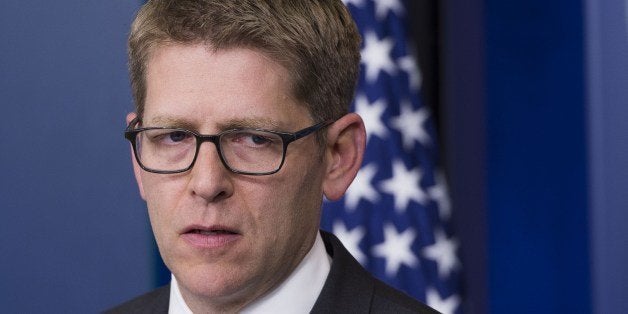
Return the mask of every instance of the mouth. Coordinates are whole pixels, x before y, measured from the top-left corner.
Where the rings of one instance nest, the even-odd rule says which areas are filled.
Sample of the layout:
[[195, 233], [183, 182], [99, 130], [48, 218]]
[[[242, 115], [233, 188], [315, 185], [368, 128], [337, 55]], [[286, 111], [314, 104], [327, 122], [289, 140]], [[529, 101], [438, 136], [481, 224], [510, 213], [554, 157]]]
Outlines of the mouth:
[[181, 233], [181, 236], [186, 242], [194, 247], [202, 249], [213, 249], [227, 246], [228, 245], [241, 238], [241, 234], [238, 230], [224, 226], [208, 226], [210, 227], [194, 225], [187, 228]]
[[231, 231], [232, 230], [218, 229], [212, 229], [208, 230], [202, 229], [193, 229], [185, 233], [197, 234], [210, 236], [228, 234], [237, 234], [237, 232]]
[[191, 225], [183, 229], [181, 233], [184, 234], [196, 234], [212, 236], [212, 235], [235, 234], [240, 234], [240, 232], [235, 228], [224, 225], [217, 224], [215, 225], [202, 225], [194, 224], [196, 225]]

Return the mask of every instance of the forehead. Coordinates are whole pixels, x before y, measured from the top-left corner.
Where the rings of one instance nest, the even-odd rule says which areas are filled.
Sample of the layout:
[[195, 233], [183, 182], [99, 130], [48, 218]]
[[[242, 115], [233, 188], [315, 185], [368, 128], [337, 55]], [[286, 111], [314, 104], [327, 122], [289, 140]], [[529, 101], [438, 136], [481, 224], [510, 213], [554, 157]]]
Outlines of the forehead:
[[171, 44], [160, 46], [154, 49], [147, 63], [146, 80], [146, 95], [144, 119], [147, 123], [152, 118], [186, 120], [190, 123], [212, 122], [219, 123], [223, 120], [256, 120], [275, 121], [278, 125], [287, 120], [301, 120], [304, 115], [309, 118], [306, 108], [295, 99], [288, 72], [283, 66], [257, 51], [244, 48], [221, 49], [216, 51], [205, 45], [186, 45]]

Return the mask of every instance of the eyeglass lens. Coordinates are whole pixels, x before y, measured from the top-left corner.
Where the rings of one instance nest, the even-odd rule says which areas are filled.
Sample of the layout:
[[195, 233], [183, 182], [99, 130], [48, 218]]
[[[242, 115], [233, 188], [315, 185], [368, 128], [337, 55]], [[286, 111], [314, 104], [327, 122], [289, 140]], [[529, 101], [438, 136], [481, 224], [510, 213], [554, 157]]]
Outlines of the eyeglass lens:
[[[219, 150], [222, 154], [222, 158], [229, 168], [235, 171], [254, 173], [262, 173], [275, 171], [280, 167], [283, 157], [283, 142], [280, 136], [269, 132], [254, 130], [235, 130], [221, 133], [219, 137]], [[180, 171], [190, 167], [197, 153], [197, 140], [195, 134], [189, 131], [178, 129], [148, 129], [138, 132], [136, 139], [136, 148], [140, 163], [146, 168], [157, 171]]]

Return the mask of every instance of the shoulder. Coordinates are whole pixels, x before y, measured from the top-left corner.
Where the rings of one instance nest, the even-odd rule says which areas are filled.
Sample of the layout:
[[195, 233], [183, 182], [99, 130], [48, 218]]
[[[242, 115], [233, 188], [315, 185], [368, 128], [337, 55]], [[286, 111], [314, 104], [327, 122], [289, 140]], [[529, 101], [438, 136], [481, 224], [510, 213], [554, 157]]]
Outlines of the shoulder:
[[135, 298], [119, 305], [104, 312], [104, 313], [109, 314], [138, 313], [168, 313], [170, 290], [170, 285], [165, 285], [150, 292]]
[[374, 282], [375, 280], [373, 298], [371, 306], [371, 313], [411, 313], [438, 314], [438, 312], [408, 295], [396, 289], [377, 279], [373, 278]]
[[428, 314], [439, 313], [415, 299], [375, 278], [358, 263], [335, 236], [323, 231], [321, 233], [329, 255], [332, 256], [332, 266], [324, 287], [312, 313], [341, 313], [345, 312], [362, 313], [423, 313]]

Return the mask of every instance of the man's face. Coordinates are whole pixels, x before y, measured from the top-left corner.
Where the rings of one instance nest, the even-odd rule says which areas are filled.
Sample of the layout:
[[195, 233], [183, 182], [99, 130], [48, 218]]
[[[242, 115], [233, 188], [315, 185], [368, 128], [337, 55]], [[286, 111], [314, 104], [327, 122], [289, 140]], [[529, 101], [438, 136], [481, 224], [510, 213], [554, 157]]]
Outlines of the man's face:
[[[146, 201], [153, 231], [163, 259], [178, 281], [186, 301], [194, 310], [195, 298], [215, 304], [242, 306], [276, 286], [289, 274], [311, 247], [318, 229], [324, 164], [315, 136], [309, 136], [288, 145], [285, 163], [278, 173], [265, 176], [250, 176], [231, 173], [221, 163], [214, 144], [207, 142], [202, 144], [194, 167], [188, 172], [177, 174], [153, 174], [134, 167], [142, 195]], [[292, 132], [314, 124], [304, 106], [298, 104], [292, 95], [287, 70], [256, 51], [240, 48], [214, 52], [203, 45], [167, 45], [156, 48], [148, 64], [146, 81], [147, 91], [142, 127], [155, 126], [183, 127], [204, 134], [213, 134], [236, 127], [249, 127]]]

